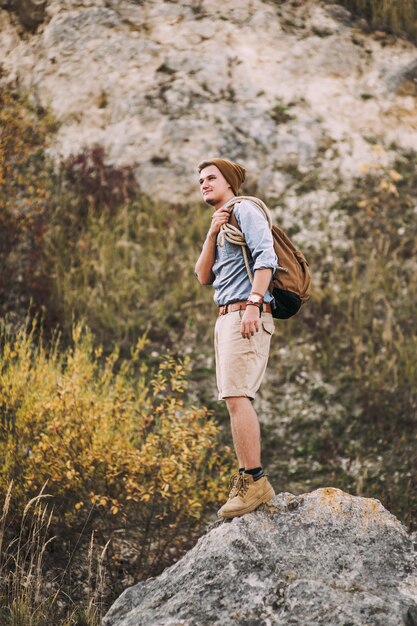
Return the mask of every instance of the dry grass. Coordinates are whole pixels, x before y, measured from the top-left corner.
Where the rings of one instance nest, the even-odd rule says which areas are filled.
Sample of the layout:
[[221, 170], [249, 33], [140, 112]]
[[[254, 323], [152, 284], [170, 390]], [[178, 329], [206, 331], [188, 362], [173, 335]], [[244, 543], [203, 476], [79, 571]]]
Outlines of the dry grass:
[[417, 413], [417, 329], [415, 313], [417, 302], [416, 158], [410, 153], [398, 161], [394, 168], [372, 167], [348, 197], [342, 199], [332, 209], [345, 219], [346, 231], [339, 250], [336, 243], [313, 250], [308, 254], [314, 277], [313, 297], [299, 316], [286, 325], [272, 358], [277, 384], [272, 403], [280, 409], [275, 419], [282, 431], [266, 438], [267, 458], [272, 465], [280, 488], [296, 492], [329, 484], [357, 494], [375, 497], [412, 529], [417, 527], [417, 499], [413, 486], [417, 479], [417, 429], [415, 417]]
[[382, 30], [386, 30], [400, 36], [406, 36], [415, 41], [417, 40], [417, 6], [415, 0], [339, 0], [339, 3], [345, 6], [351, 11], [366, 18], [374, 29]]
[[17, 534], [14, 528], [8, 524], [13, 493], [13, 483], [10, 483], [4, 502], [0, 525], [0, 617], [2, 626], [76, 626], [98, 626], [101, 620], [104, 575], [103, 570], [103, 559], [106, 546], [97, 559], [91, 547], [88, 556], [89, 577], [87, 583], [88, 589], [85, 604], [74, 607], [68, 603], [65, 591], [61, 584], [62, 578], [56, 571], [52, 573], [45, 563], [51, 545], [57, 538], [51, 535], [51, 525], [53, 509], [47, 501], [53, 496], [44, 492], [46, 484], [38, 495], [29, 500], [24, 509]]

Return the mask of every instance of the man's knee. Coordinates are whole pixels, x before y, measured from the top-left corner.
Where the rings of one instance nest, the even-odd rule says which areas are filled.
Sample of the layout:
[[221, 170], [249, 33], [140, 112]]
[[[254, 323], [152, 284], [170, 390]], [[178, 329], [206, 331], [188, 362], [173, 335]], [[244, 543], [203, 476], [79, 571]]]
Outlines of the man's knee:
[[231, 396], [226, 398], [225, 399], [225, 400], [227, 407], [230, 412], [234, 414], [234, 413], [238, 412], [239, 408], [240, 408], [249, 402], [250, 404], [250, 400], [248, 397], [244, 396]]

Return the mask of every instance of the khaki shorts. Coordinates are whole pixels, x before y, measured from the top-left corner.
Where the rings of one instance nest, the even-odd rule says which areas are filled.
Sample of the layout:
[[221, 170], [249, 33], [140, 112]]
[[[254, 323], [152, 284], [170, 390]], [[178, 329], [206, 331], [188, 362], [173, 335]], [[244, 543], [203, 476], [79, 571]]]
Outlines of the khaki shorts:
[[275, 330], [273, 317], [271, 313], [262, 313], [259, 331], [249, 339], [243, 338], [240, 332], [241, 318], [244, 311], [235, 311], [218, 317], [215, 326], [215, 339], [216, 375], [219, 400], [233, 396], [244, 396], [253, 399], [263, 379], [268, 361], [271, 338]]

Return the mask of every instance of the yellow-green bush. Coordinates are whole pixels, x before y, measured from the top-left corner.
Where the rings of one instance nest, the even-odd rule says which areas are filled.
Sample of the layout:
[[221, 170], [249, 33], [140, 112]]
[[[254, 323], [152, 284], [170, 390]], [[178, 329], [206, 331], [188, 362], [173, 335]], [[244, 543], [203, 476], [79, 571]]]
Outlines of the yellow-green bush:
[[33, 108], [26, 99], [18, 97], [12, 90], [3, 86], [0, 90], [0, 197], [3, 209], [9, 213], [18, 216], [20, 221], [28, 227], [38, 214], [43, 214], [47, 202], [50, 198], [51, 176], [52, 168], [45, 158], [45, 150], [48, 146], [50, 135], [57, 129], [57, 125], [47, 111]]
[[0, 90], [0, 237], [1, 241], [0, 254], [0, 313], [11, 312], [24, 316], [31, 298], [41, 307], [48, 295], [47, 283], [42, 275], [41, 267], [43, 236], [46, 226], [46, 212], [53, 200], [54, 175], [52, 165], [45, 155], [50, 133], [55, 130], [56, 125], [48, 113], [42, 110], [36, 110], [24, 99], [18, 98], [9, 88], [3, 87]]
[[30, 495], [36, 494], [47, 480], [47, 491], [55, 497], [54, 518], [58, 535], [65, 536], [83, 531], [87, 537], [91, 529], [97, 528], [105, 540], [111, 538], [114, 562], [120, 562], [120, 545], [131, 544], [131, 557], [126, 567], [137, 576], [145, 577], [177, 557], [194, 539], [204, 517], [215, 510], [221, 494], [225, 493], [225, 474], [229, 469], [230, 453], [219, 446], [219, 429], [207, 410], [187, 404], [184, 399], [187, 365], [168, 356], [162, 359], [156, 371], [151, 371], [140, 358], [144, 340], [139, 340], [129, 359], [119, 359], [116, 350], [101, 361], [101, 347], [94, 347], [92, 333], [79, 324], [74, 327], [73, 346], [59, 354], [56, 343], [48, 347], [34, 341], [34, 331], [21, 330], [16, 337], [10, 337], [3, 326], [1, 339], [0, 372], [1, 377], [0, 402], [2, 408], [0, 438], [0, 490], [4, 494], [10, 481], [14, 481], [14, 511], [20, 511]]

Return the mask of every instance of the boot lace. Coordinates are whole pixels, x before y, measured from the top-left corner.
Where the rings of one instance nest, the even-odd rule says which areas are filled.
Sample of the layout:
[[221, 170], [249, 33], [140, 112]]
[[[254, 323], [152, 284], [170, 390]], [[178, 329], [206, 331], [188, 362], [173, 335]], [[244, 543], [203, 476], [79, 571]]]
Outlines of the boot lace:
[[246, 478], [244, 474], [241, 474], [238, 478], [238, 482], [236, 486], [237, 494], [235, 494], [243, 497], [246, 493], [248, 491], [249, 485], [248, 479]]
[[236, 473], [231, 476], [231, 477], [229, 481], [229, 499], [230, 499], [237, 495], [238, 491], [238, 487], [240, 474]]

